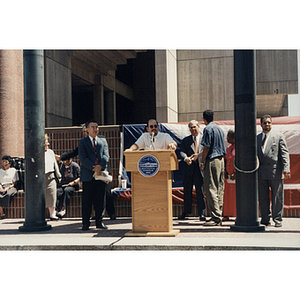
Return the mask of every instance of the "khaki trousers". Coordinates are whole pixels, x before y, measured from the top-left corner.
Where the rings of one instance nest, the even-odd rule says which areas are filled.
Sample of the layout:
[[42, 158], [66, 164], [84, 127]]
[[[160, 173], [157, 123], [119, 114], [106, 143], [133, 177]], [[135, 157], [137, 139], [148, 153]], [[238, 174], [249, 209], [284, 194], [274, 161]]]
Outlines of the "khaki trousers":
[[209, 210], [210, 210], [212, 220], [218, 222], [222, 220], [223, 201], [224, 185], [224, 161], [223, 157], [218, 157], [213, 159], [205, 161], [204, 176], [204, 189]]

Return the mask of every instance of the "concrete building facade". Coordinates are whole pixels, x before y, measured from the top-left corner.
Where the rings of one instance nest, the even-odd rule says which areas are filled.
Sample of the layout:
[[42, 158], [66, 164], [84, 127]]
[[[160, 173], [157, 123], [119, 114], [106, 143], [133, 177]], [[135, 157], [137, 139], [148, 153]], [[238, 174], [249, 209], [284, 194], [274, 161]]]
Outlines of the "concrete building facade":
[[[213, 109], [217, 120], [234, 119], [233, 66], [234, 50], [160, 50], [44, 50], [45, 82], [45, 127], [58, 127], [77, 126], [89, 119], [95, 119], [101, 125], [145, 123], [149, 118], [155, 118], [160, 122], [185, 122], [193, 119], [202, 120], [202, 112], [208, 108]], [[257, 116], [267, 113], [276, 116], [288, 114], [287, 95], [298, 94], [298, 50], [256, 50]], [[24, 152], [24, 124], [23, 69], [22, 50], [0, 50], [0, 156], [7, 153], [13, 156], [22, 156]], [[17, 128], [16, 132], [7, 127]]]

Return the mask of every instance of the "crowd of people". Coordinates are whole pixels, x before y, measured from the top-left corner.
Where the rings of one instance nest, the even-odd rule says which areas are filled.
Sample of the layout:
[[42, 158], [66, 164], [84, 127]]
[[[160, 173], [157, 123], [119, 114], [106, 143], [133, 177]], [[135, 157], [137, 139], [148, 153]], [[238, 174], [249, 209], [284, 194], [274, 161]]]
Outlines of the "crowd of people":
[[[236, 172], [234, 164], [235, 152], [235, 134], [233, 130], [228, 130], [227, 139], [229, 146], [225, 148], [223, 131], [214, 121], [214, 112], [208, 109], [203, 112], [203, 120], [205, 127], [201, 135], [200, 126], [197, 120], [191, 120], [188, 124], [190, 135], [182, 139], [179, 150], [179, 155], [183, 162], [184, 211], [177, 219], [184, 220], [192, 213], [192, 193], [194, 185], [196, 191], [199, 220], [204, 222], [203, 226], [218, 226], [232, 217], [236, 217], [236, 203], [235, 188]], [[49, 136], [45, 134], [45, 204], [48, 209], [50, 220], [59, 220], [67, 214], [67, 208], [72, 194], [82, 186], [82, 230], [88, 230], [91, 225], [91, 219], [95, 220], [96, 228], [107, 229], [103, 221], [106, 208], [111, 219], [116, 219], [115, 215], [110, 183], [99, 179], [103, 171], [111, 172], [109, 162], [109, 149], [105, 137], [98, 134], [98, 123], [94, 120], [90, 120], [82, 126], [83, 137], [79, 142], [79, 147], [60, 156], [55, 154], [49, 147]], [[283, 203], [283, 178], [290, 178], [289, 155], [286, 142], [283, 135], [272, 131], [272, 119], [270, 115], [264, 115], [261, 119], [262, 132], [257, 137], [257, 152], [260, 165], [258, 173], [259, 206], [262, 219], [260, 223], [268, 226], [272, 217], [276, 227], [282, 226]], [[175, 151], [178, 145], [167, 133], [159, 132], [158, 122], [154, 119], [149, 119], [145, 131], [127, 151], [170, 149]], [[2, 158], [2, 167], [0, 171], [0, 219], [6, 218], [4, 208], [9, 206], [14, 196], [17, 192], [16, 184], [19, 179], [17, 170], [11, 166], [12, 158], [5, 154]], [[79, 154], [80, 166], [71, 160]], [[206, 203], [211, 217], [206, 220], [207, 214]], [[272, 208], [270, 205], [269, 190], [271, 190], [271, 196]], [[95, 217], [90, 216], [94, 207]]]
[[[66, 216], [69, 202], [74, 191], [79, 190], [82, 183], [83, 195], [82, 208], [83, 230], [89, 230], [90, 219], [95, 219], [97, 228], [107, 229], [102, 220], [106, 209], [109, 215], [112, 220], [116, 219], [113, 201], [111, 194], [111, 183], [95, 179], [94, 174], [100, 175], [102, 171], [106, 171], [111, 172], [109, 162], [108, 146], [105, 137], [98, 135], [98, 126], [97, 122], [92, 120], [82, 125], [82, 132], [83, 138], [80, 142], [78, 147], [67, 153], [60, 155], [56, 155], [50, 147], [49, 135], [45, 133], [45, 206], [48, 211], [50, 221], [57, 221]], [[14, 167], [10, 167], [13, 161], [12, 157], [8, 155], [2, 156], [2, 167], [0, 170], [0, 219], [6, 218], [5, 211], [5, 207], [9, 207], [14, 196], [17, 192], [16, 185], [19, 180], [18, 172]], [[71, 159], [79, 155], [81, 167]], [[95, 212], [95, 217], [91, 216], [93, 205]], [[106, 198], [108, 202], [106, 206]]]
[[[182, 214], [178, 216], [178, 220], [185, 220], [192, 212], [192, 192], [194, 186], [196, 191], [198, 215], [204, 226], [219, 226], [224, 222], [236, 217], [236, 197], [235, 188], [236, 172], [234, 164], [235, 154], [235, 132], [230, 129], [227, 133], [227, 141], [229, 145], [226, 150], [224, 140], [224, 133], [220, 127], [214, 123], [214, 112], [210, 109], [203, 111], [203, 120], [205, 127], [201, 136], [199, 123], [195, 120], [191, 120], [188, 125], [191, 134], [182, 139], [179, 150], [180, 158], [184, 162], [183, 169], [184, 209]], [[261, 119], [262, 132], [257, 137], [257, 151], [260, 166], [258, 172], [259, 205], [261, 216], [261, 224], [268, 226], [272, 217], [276, 227], [281, 227], [284, 201], [283, 178], [290, 179], [289, 155], [286, 142], [283, 135], [272, 131], [272, 119], [270, 115], [263, 115]], [[146, 126], [145, 131], [137, 141], [126, 151], [170, 149], [175, 150], [178, 144], [167, 134], [159, 132], [157, 120], [151, 119]], [[206, 220], [206, 203], [211, 217]], [[272, 208], [270, 205], [269, 189], [271, 193]]]

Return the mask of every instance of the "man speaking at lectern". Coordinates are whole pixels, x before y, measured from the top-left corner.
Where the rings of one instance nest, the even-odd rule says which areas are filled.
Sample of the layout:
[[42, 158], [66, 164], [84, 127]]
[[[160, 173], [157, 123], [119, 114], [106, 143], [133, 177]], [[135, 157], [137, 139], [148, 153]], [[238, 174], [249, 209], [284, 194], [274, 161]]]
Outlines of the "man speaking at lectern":
[[149, 150], [161, 150], [165, 149], [172, 150], [176, 150], [177, 146], [177, 144], [171, 137], [168, 133], [165, 133], [159, 132], [158, 128], [158, 124], [156, 120], [154, 119], [150, 119], [147, 124], [147, 132], [143, 133], [133, 145], [128, 149], [125, 150], [128, 151], [135, 151], [140, 149]]

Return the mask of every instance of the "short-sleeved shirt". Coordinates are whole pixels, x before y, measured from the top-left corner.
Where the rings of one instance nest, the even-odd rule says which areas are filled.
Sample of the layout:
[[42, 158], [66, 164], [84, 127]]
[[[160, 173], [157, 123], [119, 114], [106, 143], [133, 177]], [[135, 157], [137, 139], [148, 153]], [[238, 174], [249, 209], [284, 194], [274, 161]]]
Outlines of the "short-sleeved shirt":
[[19, 180], [18, 173], [16, 169], [12, 167], [6, 170], [5, 170], [1, 168], [0, 171], [0, 183], [2, 184], [3, 188], [5, 188], [9, 186], [13, 183]]
[[157, 150], [168, 149], [168, 145], [172, 142], [174, 142], [174, 141], [170, 136], [169, 134], [160, 132], [153, 138], [153, 149], [152, 146], [151, 137], [149, 133], [148, 132], [142, 134], [135, 143], [140, 149], [151, 150]]
[[222, 157], [226, 155], [226, 150], [224, 142], [224, 134], [221, 128], [213, 122], [211, 122], [204, 128], [203, 132], [203, 136], [201, 141], [201, 145], [209, 147], [209, 151], [207, 157], [207, 159], [212, 159], [218, 157]]
[[54, 165], [56, 161], [55, 156], [55, 155], [52, 149], [47, 149], [45, 152], [45, 174], [52, 172], [54, 172]]

